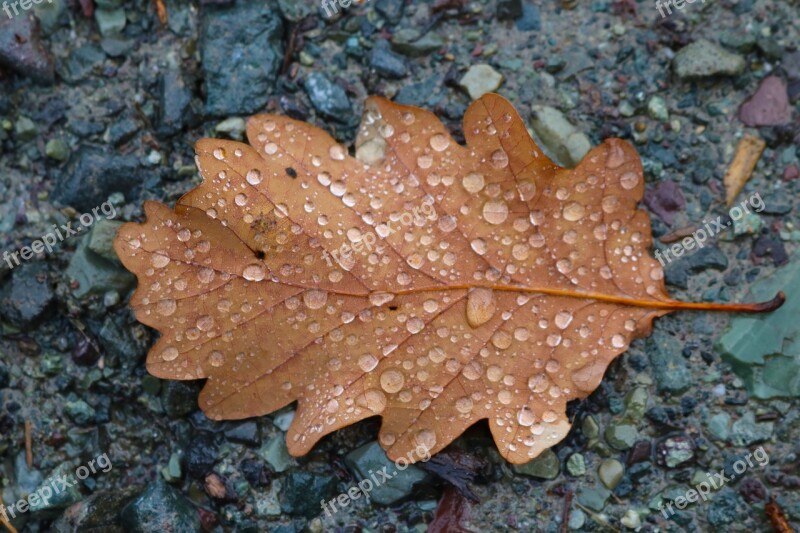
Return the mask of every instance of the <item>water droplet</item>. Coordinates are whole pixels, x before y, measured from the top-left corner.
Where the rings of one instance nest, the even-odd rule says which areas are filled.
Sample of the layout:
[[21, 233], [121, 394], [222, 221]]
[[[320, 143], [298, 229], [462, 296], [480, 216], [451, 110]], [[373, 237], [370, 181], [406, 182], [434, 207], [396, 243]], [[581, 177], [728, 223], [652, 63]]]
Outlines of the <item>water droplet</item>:
[[214, 367], [218, 368], [222, 366], [224, 362], [224, 356], [222, 352], [218, 351], [212, 351], [209, 356], [208, 360], [210, 365]]
[[508, 155], [503, 149], [498, 149], [492, 153], [491, 158], [491, 162], [494, 167], [498, 169], [504, 168], [508, 166], [509, 160]]
[[246, 194], [240, 193], [241, 194], [237, 194], [234, 200], [236, 205], [241, 207], [247, 205], [248, 201], [248, 198]]
[[330, 147], [329, 154], [331, 159], [335, 160], [340, 161], [345, 159], [346, 151], [342, 145], [336, 144]]
[[621, 146], [620, 146], [615, 142], [610, 146], [606, 164], [607, 168], [612, 169], [616, 169], [624, 163], [626, 159], [625, 153]]
[[483, 215], [486, 221], [491, 224], [498, 225], [506, 221], [509, 211], [508, 206], [503, 200], [492, 200], [485, 203], [483, 207]]
[[196, 324], [197, 328], [201, 331], [209, 331], [213, 328], [214, 324], [214, 320], [211, 316], [207, 315], [203, 315], [197, 319]]
[[559, 361], [555, 359], [549, 359], [546, 364], [545, 366], [545, 370], [549, 373], [554, 373], [559, 371], [561, 367], [561, 365]]
[[444, 151], [448, 148], [450, 144], [450, 140], [448, 136], [444, 134], [439, 133], [432, 136], [430, 140], [430, 145], [435, 151], [440, 152]]
[[417, 163], [419, 167], [423, 169], [427, 169], [431, 167], [433, 163], [433, 157], [427, 154], [421, 154], [417, 159]]
[[550, 384], [548, 377], [544, 374], [540, 373], [530, 377], [528, 381], [528, 386], [531, 391], [536, 393], [540, 393], [545, 391], [549, 388]]
[[265, 144], [264, 148], [264, 152], [268, 155], [273, 155], [277, 153], [279, 148], [277, 144], [273, 142], [270, 142]]
[[637, 173], [632, 171], [630, 171], [623, 174], [620, 178], [620, 184], [625, 190], [630, 190], [637, 186], [639, 182], [639, 177]]
[[167, 266], [171, 261], [169, 257], [160, 253], [154, 253], [151, 259], [151, 265], [155, 268], [163, 268]]
[[625, 338], [620, 334], [616, 334], [612, 336], [611, 342], [613, 347], [616, 348], [621, 348], [625, 346]]
[[204, 267], [199, 270], [197, 274], [198, 280], [202, 283], [206, 284], [210, 283], [215, 279], [216, 275], [215, 271], [210, 268]]
[[261, 172], [257, 169], [252, 169], [247, 172], [246, 177], [246, 181], [250, 184], [254, 186], [260, 184], [263, 178]]
[[165, 299], [159, 301], [156, 306], [157, 313], [163, 316], [168, 316], [173, 315], [177, 308], [176, 301], [173, 299]]
[[426, 312], [431, 313], [433, 313], [437, 311], [439, 307], [439, 305], [437, 301], [433, 299], [427, 299], [423, 304], [423, 308]]
[[[380, 413], [384, 411], [387, 405], [387, 400], [385, 395], [382, 391], [375, 389], [368, 389], [364, 395], [365, 407], [375, 413]], [[387, 434], [389, 437], [391, 434]], [[388, 444], [385, 441], [384, 444]]]
[[319, 309], [323, 307], [327, 301], [328, 294], [327, 291], [316, 289], [312, 289], [304, 292], [303, 295], [303, 301], [306, 306], [310, 309]]
[[611, 214], [619, 209], [619, 199], [615, 196], [612, 195], [603, 197], [601, 204], [602, 208], [605, 213]]
[[530, 408], [525, 406], [517, 412], [517, 419], [518, 423], [522, 426], [527, 427], [531, 426], [535, 421], [535, 416]]
[[396, 441], [396, 436], [392, 433], [380, 433], [379, 439], [382, 445], [387, 446], [392, 446]]
[[438, 221], [438, 225], [440, 230], [445, 233], [448, 233], [456, 229], [457, 225], [457, 220], [454, 216], [450, 215], [445, 215], [440, 217]]
[[565, 220], [572, 221], [577, 221], [583, 218], [585, 214], [585, 208], [582, 204], [575, 202], [571, 202], [564, 207], [562, 213]]
[[556, 262], [556, 267], [558, 271], [562, 274], [568, 274], [572, 269], [572, 264], [570, 260], [566, 259], [561, 259]]
[[178, 358], [180, 354], [177, 348], [173, 347], [169, 347], [161, 352], [161, 358], [165, 361], [172, 361]]
[[406, 326], [407, 329], [410, 333], [415, 334], [419, 332], [424, 328], [425, 324], [423, 320], [417, 317], [414, 317], [407, 321]]
[[380, 383], [381, 387], [385, 392], [390, 394], [398, 392], [402, 389], [405, 381], [404, 375], [396, 369], [390, 369], [383, 372], [380, 377]]
[[488, 250], [486, 242], [482, 239], [478, 238], [471, 241], [470, 245], [473, 251], [480, 255], [484, 255]]
[[251, 264], [243, 269], [243, 276], [246, 280], [258, 282], [263, 280], [266, 276], [266, 270], [263, 265], [259, 264]]
[[415, 437], [415, 441], [417, 445], [422, 446], [427, 450], [430, 451], [435, 447], [437, 439], [435, 432], [429, 429], [423, 429], [418, 432]]
[[470, 193], [476, 193], [482, 190], [485, 183], [483, 175], [476, 173], [471, 173], [463, 177], [462, 184], [466, 191]]
[[507, 390], [503, 390], [498, 393], [498, 400], [501, 404], [505, 405], [509, 405], [511, 402], [513, 398], [511, 393]]
[[467, 302], [467, 321], [471, 327], [476, 328], [488, 322], [494, 315], [496, 311], [496, 301], [492, 289], [478, 288], [470, 291]]
[[456, 410], [463, 414], [468, 414], [472, 411], [473, 407], [473, 402], [471, 398], [467, 397], [462, 397], [457, 399], [455, 403]]
[[184, 228], [180, 230], [179, 230], [177, 234], [177, 237], [179, 241], [183, 242], [187, 242], [191, 237], [191, 232], [188, 228]]
[[504, 350], [511, 346], [513, 340], [511, 335], [505, 331], [499, 330], [492, 335], [491, 339], [491, 343], [498, 349]]
[[374, 355], [370, 354], [364, 354], [359, 358], [358, 362], [358, 366], [365, 372], [369, 372], [375, 368], [378, 364], [378, 359]]
[[557, 327], [563, 330], [569, 326], [573, 319], [573, 315], [568, 311], [564, 310], [556, 314], [554, 321]]
[[551, 334], [547, 336], [546, 341], [547, 345], [552, 347], [556, 347], [560, 344], [562, 339], [561, 335], [557, 334]]

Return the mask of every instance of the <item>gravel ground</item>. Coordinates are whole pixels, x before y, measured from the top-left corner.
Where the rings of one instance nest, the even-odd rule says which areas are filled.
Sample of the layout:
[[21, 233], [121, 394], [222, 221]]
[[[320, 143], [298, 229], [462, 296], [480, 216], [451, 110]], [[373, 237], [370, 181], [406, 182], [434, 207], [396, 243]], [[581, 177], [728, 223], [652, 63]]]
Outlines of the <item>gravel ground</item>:
[[[791, 303], [800, 297], [798, 199], [800, 168], [800, 4], [795, 0], [698, 1], [658, 6], [651, 0], [443, 1], [368, 0], [330, 17], [317, 1], [166, 0], [167, 23], [160, 22], [156, 2], [113, 0], [50, 0], [36, 4], [12, 2], [0, 14], [0, 253], [34, 248], [18, 266], [9, 254], [0, 263], [0, 489], [6, 506], [51, 487], [56, 494], [8, 513], [18, 531], [381, 531], [771, 531], [778, 512], [798, 529], [800, 513], [799, 327]], [[342, 142], [352, 143], [366, 95], [377, 94], [433, 110], [460, 140], [462, 114], [474, 97], [490, 90], [510, 99], [554, 158], [565, 165], [575, 165], [588, 148], [611, 136], [633, 141], [644, 162], [647, 185], [645, 202], [660, 250], [720, 215], [725, 228], [696, 252], [667, 264], [668, 289], [680, 300], [748, 301], [782, 288], [789, 298], [786, 310], [758, 320], [700, 313], [676, 313], [658, 320], [652, 336], [638, 341], [610, 367], [601, 387], [588, 399], [570, 407], [574, 427], [566, 439], [531, 463], [513, 467], [497, 455], [486, 424], [477, 424], [435, 459], [403, 470], [371, 492], [326, 515], [318, 502], [331, 500], [383, 465], [396, 472], [375, 443], [378, 423], [371, 419], [328, 436], [305, 458], [289, 458], [283, 440], [293, 409], [242, 422], [211, 422], [197, 408], [198, 383], [161, 381], [147, 374], [143, 360], [156, 334], [135, 321], [126, 306], [134, 281], [117, 261], [110, 244], [120, 221], [141, 220], [144, 199], [171, 203], [199, 182], [192, 147], [200, 137], [241, 138], [245, 117], [256, 112], [278, 112], [325, 128]], [[734, 222], [726, 207], [724, 177], [742, 137], [763, 139], [765, 150], [736, 202], [749, 201], [753, 212]], [[720, 474], [731, 479], [696, 503], [678, 505], [688, 490], [719, 482]], [[26, 424], [30, 427], [32, 462], [26, 460]]]

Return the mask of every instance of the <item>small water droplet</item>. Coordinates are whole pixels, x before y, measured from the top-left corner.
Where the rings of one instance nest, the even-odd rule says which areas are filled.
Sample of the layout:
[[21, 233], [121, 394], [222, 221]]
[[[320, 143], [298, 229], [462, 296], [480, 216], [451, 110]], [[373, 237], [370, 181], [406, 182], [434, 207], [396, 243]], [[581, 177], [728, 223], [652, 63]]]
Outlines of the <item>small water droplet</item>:
[[525, 406], [517, 412], [517, 419], [518, 423], [522, 426], [527, 427], [531, 426], [535, 421], [535, 417], [532, 411], [529, 407]]
[[496, 311], [496, 301], [492, 289], [477, 288], [470, 291], [467, 302], [467, 321], [471, 327], [476, 328], [488, 322], [494, 315]]
[[261, 172], [257, 169], [252, 169], [247, 172], [246, 177], [246, 181], [250, 184], [254, 186], [260, 184], [262, 180], [262, 176]]
[[584, 217], [585, 213], [585, 208], [582, 204], [575, 202], [571, 202], [564, 207], [562, 213], [565, 220], [572, 221], [579, 221]]
[[637, 186], [639, 182], [639, 177], [637, 173], [632, 171], [630, 171], [623, 174], [620, 178], [620, 184], [625, 190], [630, 190]]
[[429, 429], [423, 429], [418, 432], [415, 437], [416, 444], [423, 447], [428, 451], [431, 451], [435, 447], [437, 439], [435, 432]]
[[448, 148], [450, 144], [450, 140], [448, 136], [444, 134], [439, 133], [432, 136], [430, 140], [430, 145], [434, 150], [438, 152], [442, 152]]
[[218, 351], [212, 351], [209, 356], [208, 360], [210, 365], [214, 367], [218, 368], [222, 366], [224, 362], [224, 356], [222, 352]]
[[304, 292], [303, 295], [303, 301], [306, 306], [310, 309], [319, 309], [323, 307], [327, 301], [328, 294], [327, 291], [316, 289], [312, 289]]
[[173, 315], [177, 308], [176, 301], [173, 299], [165, 299], [159, 301], [156, 305], [156, 309], [157, 313], [163, 316], [168, 316]]
[[466, 191], [473, 194], [478, 192], [482, 190], [485, 184], [483, 175], [476, 173], [470, 173], [465, 176], [462, 181], [462, 184]]
[[380, 383], [381, 387], [385, 392], [390, 394], [399, 392], [402, 388], [405, 381], [405, 376], [399, 371], [394, 369], [390, 369], [383, 372], [380, 377]]
[[506, 221], [509, 213], [508, 205], [503, 200], [492, 200], [485, 203], [483, 207], [483, 215], [486, 221], [491, 224], [498, 225]]
[[472, 411], [473, 407], [473, 402], [471, 398], [467, 397], [462, 397], [457, 399], [455, 403], [456, 410], [463, 414], [468, 414]]
[[266, 270], [263, 265], [259, 264], [251, 264], [243, 269], [243, 276], [246, 280], [258, 282], [263, 280], [266, 276]]
[[169, 347], [161, 352], [161, 358], [165, 361], [172, 361], [176, 359], [180, 354], [177, 348], [173, 347]]
[[556, 314], [554, 321], [557, 327], [563, 330], [567, 328], [573, 319], [573, 315], [568, 311], [564, 310]]
[[492, 153], [491, 160], [492, 165], [496, 168], [499, 169], [505, 168], [509, 162], [508, 154], [502, 149], [499, 149]]
[[330, 147], [329, 154], [331, 159], [339, 161], [344, 160], [346, 155], [346, 150], [342, 145], [336, 144]]
[[621, 348], [625, 346], [625, 338], [620, 334], [616, 334], [612, 336], [611, 342], [613, 347], [616, 348]]

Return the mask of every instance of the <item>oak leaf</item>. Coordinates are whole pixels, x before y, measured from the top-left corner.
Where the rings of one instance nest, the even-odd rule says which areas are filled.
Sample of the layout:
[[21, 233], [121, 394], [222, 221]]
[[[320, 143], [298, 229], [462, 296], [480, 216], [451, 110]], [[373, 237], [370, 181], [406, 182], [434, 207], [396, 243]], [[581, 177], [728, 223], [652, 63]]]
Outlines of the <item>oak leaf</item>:
[[636, 337], [650, 333], [652, 319], [680, 307], [755, 311], [779, 304], [778, 300], [760, 306], [695, 304], [673, 301], [665, 290], [661, 265], [650, 256], [651, 234], [647, 214], [635, 208], [645, 189], [641, 162], [630, 143], [611, 138], [592, 150], [575, 170], [562, 169], [541, 152], [511, 104], [491, 93], [470, 106], [463, 121], [467, 147], [459, 145], [431, 112], [370, 97], [356, 143], [358, 159], [321, 129], [282, 116], [252, 116], [247, 125], [248, 144], [204, 138], [196, 144], [197, 162], [205, 182], [179, 200], [174, 210], [155, 202], [145, 203], [146, 222], [123, 226], [114, 244], [120, 259], [140, 280], [130, 303], [140, 321], [162, 332], [149, 354], [146, 367], [156, 377], [183, 380], [208, 378], [198, 402], [212, 419], [238, 419], [267, 414], [297, 400], [297, 411], [286, 438], [290, 453], [302, 456], [325, 434], [374, 415], [383, 417], [379, 440], [391, 458], [412, 457], [420, 445], [435, 454], [478, 420], [487, 419], [500, 453], [512, 463], [525, 463], [564, 438], [571, 426], [564, 412], [569, 400], [585, 397], [597, 387], [609, 363]]

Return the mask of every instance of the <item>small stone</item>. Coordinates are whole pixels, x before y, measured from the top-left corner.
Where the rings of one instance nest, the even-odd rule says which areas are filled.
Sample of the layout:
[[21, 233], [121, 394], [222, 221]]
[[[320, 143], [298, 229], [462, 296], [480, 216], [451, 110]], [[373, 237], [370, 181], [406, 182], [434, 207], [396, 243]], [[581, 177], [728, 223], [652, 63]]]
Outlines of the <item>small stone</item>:
[[758, 215], [754, 213], [748, 212], [743, 217], [733, 220], [733, 228], [734, 236], [749, 235], [754, 235], [759, 234], [765, 223], [763, 219]]
[[536, 134], [556, 161], [563, 166], [576, 167], [591, 148], [591, 143], [586, 135], [569, 122], [561, 111], [549, 106], [534, 106], [532, 110], [532, 125]]
[[113, 242], [119, 229], [124, 224], [118, 221], [105, 219], [99, 219], [93, 224], [89, 237], [88, 247], [92, 251], [105, 259], [119, 264], [119, 260], [113, 247]]
[[500, 20], [513, 20], [523, 16], [523, 9], [522, 0], [499, 0], [497, 4], [497, 18]]
[[75, 401], [70, 401], [65, 403], [64, 410], [67, 416], [71, 418], [74, 422], [80, 426], [84, 426], [94, 421], [96, 414], [95, 409], [82, 400], [77, 400]]
[[600, 428], [593, 416], [589, 415], [582, 421], [581, 429], [584, 435], [588, 439], [595, 439], [599, 437], [600, 432]]
[[669, 437], [660, 442], [656, 448], [656, 457], [659, 463], [669, 468], [675, 468], [694, 459], [695, 455], [695, 447], [693, 441], [690, 437], [682, 435]]
[[95, 10], [94, 16], [101, 34], [104, 36], [117, 35], [123, 31], [126, 25], [126, 13], [123, 8], [109, 9], [104, 9], [100, 8]]
[[392, 37], [392, 49], [397, 52], [407, 56], [415, 58], [425, 56], [442, 48], [446, 44], [443, 38], [434, 32], [430, 32], [424, 35], [420, 35], [419, 31], [412, 29], [400, 29], [395, 32]]
[[708, 430], [715, 439], [722, 441], [727, 441], [730, 434], [730, 424], [731, 418], [729, 414], [722, 412], [724, 413], [719, 413], [711, 417], [708, 422]]
[[615, 459], [605, 459], [598, 468], [598, 476], [602, 483], [608, 488], [612, 490], [618, 486], [624, 475], [624, 468], [621, 462]]
[[70, 261], [66, 274], [67, 278], [75, 281], [79, 284], [72, 292], [78, 299], [90, 294], [103, 294], [111, 290], [115, 290], [124, 293], [134, 284], [136, 278], [129, 272], [117, 264], [101, 257], [90, 250], [86, 238], [78, 246]]
[[324, 475], [301, 471], [289, 473], [280, 495], [281, 510], [285, 513], [297, 516], [303, 516], [307, 518], [315, 517], [321, 513], [320, 501], [330, 501], [336, 493], [338, 484], [336, 476], [331, 475]]
[[611, 491], [602, 486], [592, 487], [586, 486], [582, 486], [578, 489], [577, 496], [577, 501], [582, 505], [596, 512], [601, 512], [604, 508], [611, 494]]
[[470, 67], [466, 74], [461, 79], [459, 84], [470, 96], [474, 100], [476, 100], [485, 94], [497, 91], [503, 82], [503, 76], [487, 64], [478, 64]]
[[370, 500], [383, 505], [391, 505], [404, 499], [411, 495], [416, 485], [425, 481], [427, 477], [425, 471], [414, 465], [410, 465], [402, 471], [398, 471], [397, 465], [388, 458], [378, 442], [374, 441], [358, 448], [347, 455], [345, 459], [345, 463], [358, 480], [370, 479], [370, 472], [378, 472], [384, 469], [392, 475], [391, 479], [373, 487], [369, 494]]
[[655, 331], [647, 341], [649, 357], [658, 392], [680, 395], [689, 388], [692, 382], [692, 376], [685, 359], [681, 354], [681, 342], [675, 337], [667, 333]]
[[580, 530], [585, 525], [586, 517], [585, 513], [579, 508], [575, 508], [570, 511], [568, 526], [570, 530]]
[[739, 108], [738, 118], [745, 124], [752, 127], [773, 126], [785, 124], [791, 120], [792, 110], [789, 101], [786, 84], [779, 76], [769, 76], [762, 81], [754, 94]]
[[634, 422], [638, 422], [642, 420], [647, 409], [648, 395], [647, 390], [641, 387], [638, 387], [627, 394], [625, 398], [625, 419]]
[[566, 468], [569, 473], [570, 474], [577, 477], [582, 476], [586, 473], [586, 467], [584, 458], [582, 454], [578, 453], [574, 453], [569, 456], [566, 462]]
[[273, 424], [277, 427], [282, 431], [287, 432], [292, 422], [295, 415], [295, 410], [287, 410], [274, 415]]
[[606, 442], [614, 449], [622, 451], [630, 449], [635, 443], [638, 437], [636, 426], [624, 423], [613, 423], [605, 429], [604, 435]]
[[154, 531], [201, 531], [199, 514], [191, 502], [179, 492], [171, 487], [158, 476], [155, 481], [151, 482], [140, 496], [128, 504], [120, 513], [121, 523], [127, 533], [150, 533]]
[[29, 118], [21, 115], [14, 124], [14, 131], [17, 138], [22, 141], [29, 141], [35, 138], [37, 133], [37, 129], [35, 123]]
[[547, 449], [541, 453], [538, 457], [527, 463], [516, 465], [512, 467], [516, 473], [537, 478], [550, 480], [556, 478], [560, 471], [560, 462], [557, 455], [551, 449]]
[[45, 147], [45, 152], [48, 157], [56, 161], [66, 161], [69, 157], [70, 153], [66, 142], [59, 138], [55, 138], [48, 141]]
[[323, 116], [345, 122], [352, 112], [351, 103], [344, 89], [340, 86], [332, 82], [324, 75], [318, 72], [312, 72], [307, 78], [305, 82], [304, 87], [315, 109]]
[[393, 79], [401, 79], [407, 75], [408, 69], [405, 58], [391, 50], [388, 41], [384, 40], [380, 40], [374, 46], [371, 54], [370, 65], [377, 73], [386, 78]]
[[648, 112], [651, 118], [664, 122], [669, 121], [669, 112], [665, 100], [659, 96], [654, 96], [650, 98], [647, 106]]
[[754, 412], [748, 411], [738, 420], [733, 425], [731, 429], [730, 441], [734, 446], [743, 447], [749, 447], [754, 444], [768, 440], [772, 435], [774, 428], [774, 422], [756, 422]]
[[37, 17], [23, 15], [10, 18], [6, 18], [4, 12], [0, 17], [0, 64], [13, 70], [23, 76], [29, 77], [35, 81], [44, 84], [52, 84], [55, 80], [55, 70], [53, 60], [40, 39], [40, 27]]
[[46, 266], [41, 263], [31, 263], [16, 267], [12, 277], [0, 290], [0, 316], [15, 326], [26, 329], [40, 322], [55, 300], [55, 295]]
[[742, 73], [746, 63], [741, 56], [727, 51], [715, 44], [704, 39], [701, 39], [682, 48], [673, 59], [672, 66], [677, 76], [682, 79], [701, 78], [716, 76], [734, 76]]
[[276, 472], [280, 473], [286, 471], [296, 463], [289, 453], [286, 445], [285, 438], [281, 433], [270, 438], [264, 446], [259, 450], [259, 454], [272, 468]]
[[636, 510], [628, 509], [619, 522], [627, 528], [637, 530], [641, 527], [642, 522], [638, 512], [634, 511]]
[[224, 134], [233, 139], [242, 140], [246, 129], [246, 120], [240, 117], [230, 117], [217, 124], [215, 128], [216, 132]]

